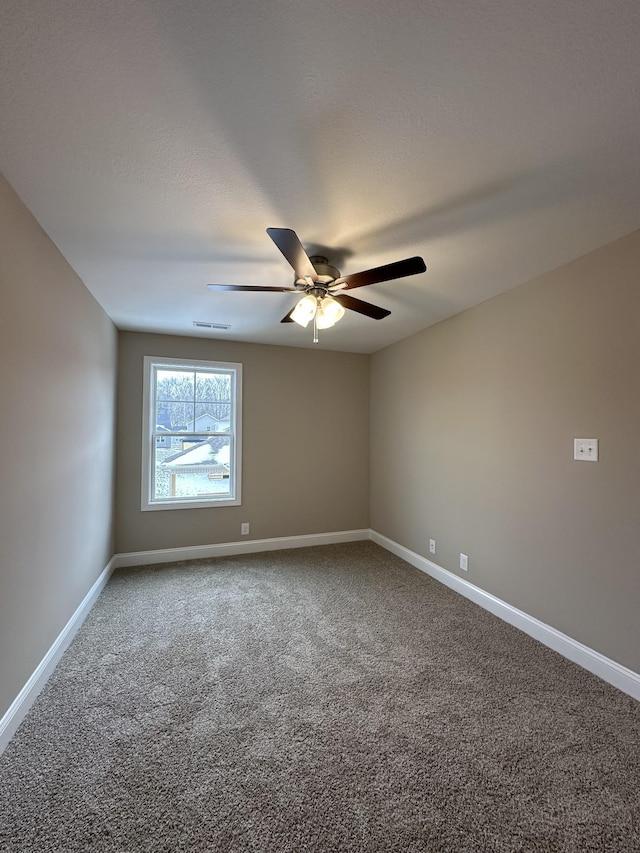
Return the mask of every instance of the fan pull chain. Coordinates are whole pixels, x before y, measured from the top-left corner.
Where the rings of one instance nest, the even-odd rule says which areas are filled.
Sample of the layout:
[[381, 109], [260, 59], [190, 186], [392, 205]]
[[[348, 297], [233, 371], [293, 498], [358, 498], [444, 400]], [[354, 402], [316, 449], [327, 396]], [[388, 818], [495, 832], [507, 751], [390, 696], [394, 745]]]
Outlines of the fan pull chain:
[[314, 332], [313, 343], [316, 344], [318, 343], [318, 339], [317, 318], [317, 310], [314, 315], [313, 322], [313, 330]]

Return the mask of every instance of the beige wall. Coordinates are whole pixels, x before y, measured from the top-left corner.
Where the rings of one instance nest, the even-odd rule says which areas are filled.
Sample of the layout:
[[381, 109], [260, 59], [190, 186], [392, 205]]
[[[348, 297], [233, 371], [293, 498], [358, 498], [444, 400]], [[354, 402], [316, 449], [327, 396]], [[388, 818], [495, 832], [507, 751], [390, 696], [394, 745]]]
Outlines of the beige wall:
[[[437, 539], [436, 563], [639, 673], [640, 671], [640, 245], [640, 231], [382, 351], [372, 358], [371, 475], [371, 528], [428, 558], [428, 538]], [[600, 438], [600, 462], [573, 462], [573, 437]], [[460, 551], [470, 556], [468, 575], [458, 570]]]
[[0, 489], [0, 718], [11, 704], [110, 559], [113, 551], [114, 415], [115, 411], [116, 329], [4, 179], [0, 176], [0, 451], [2, 457]]
[[[241, 540], [240, 522], [251, 522], [250, 539], [255, 539], [355, 529], [368, 527], [369, 356], [128, 332], [120, 332], [116, 550], [121, 553]], [[208, 359], [243, 363], [243, 463], [242, 506], [142, 512], [140, 508], [143, 355]]]

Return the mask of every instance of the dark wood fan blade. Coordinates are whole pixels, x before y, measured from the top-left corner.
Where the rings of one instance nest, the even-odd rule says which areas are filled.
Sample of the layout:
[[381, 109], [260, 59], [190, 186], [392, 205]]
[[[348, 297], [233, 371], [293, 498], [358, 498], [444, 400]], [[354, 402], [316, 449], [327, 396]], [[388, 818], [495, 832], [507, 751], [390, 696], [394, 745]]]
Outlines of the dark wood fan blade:
[[295, 308], [295, 305], [285, 316], [280, 322], [283, 323], [287, 323], [294, 322], [291, 316], [292, 313]]
[[312, 281], [316, 282], [318, 275], [295, 232], [291, 229], [285, 228], [266, 228], [267, 233], [288, 262], [293, 268], [297, 278], [301, 278], [310, 277]]
[[365, 271], [341, 277], [335, 281], [334, 285], [346, 282], [348, 289], [379, 283], [421, 273], [426, 271], [426, 266], [422, 257], [416, 256], [404, 260], [395, 262]]
[[390, 315], [391, 312], [388, 310], [349, 296], [343, 292], [332, 294], [332, 297], [346, 308], [360, 313], [377, 320], [382, 319]]
[[212, 290], [227, 291], [248, 291], [261, 292], [265, 291], [270, 292], [300, 292], [292, 287], [279, 287], [259, 286], [216, 284], [208, 284], [207, 287]]

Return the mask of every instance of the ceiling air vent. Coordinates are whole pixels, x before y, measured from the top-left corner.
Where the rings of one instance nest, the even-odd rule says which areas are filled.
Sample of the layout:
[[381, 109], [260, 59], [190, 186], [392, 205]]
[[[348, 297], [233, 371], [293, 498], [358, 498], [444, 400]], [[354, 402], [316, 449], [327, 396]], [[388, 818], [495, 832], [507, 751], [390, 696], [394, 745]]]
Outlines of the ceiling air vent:
[[226, 330], [230, 329], [230, 324], [215, 323], [211, 322], [199, 321], [193, 321], [193, 326], [200, 329], [219, 330]]

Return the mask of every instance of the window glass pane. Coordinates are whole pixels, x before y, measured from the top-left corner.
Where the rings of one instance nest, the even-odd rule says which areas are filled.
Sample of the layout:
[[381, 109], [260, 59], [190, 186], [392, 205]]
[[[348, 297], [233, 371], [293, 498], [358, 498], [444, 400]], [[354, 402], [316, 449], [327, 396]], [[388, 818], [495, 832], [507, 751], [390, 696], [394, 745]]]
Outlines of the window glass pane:
[[156, 400], [193, 401], [194, 395], [195, 376], [194, 371], [188, 370], [176, 370], [158, 369], [156, 375]]
[[155, 499], [219, 496], [231, 495], [230, 461], [231, 457], [231, 438], [226, 436], [212, 437], [208, 439], [200, 436], [193, 436], [194, 440], [173, 438], [183, 446], [178, 450], [167, 451], [163, 448], [156, 447], [155, 458]]
[[210, 372], [197, 372], [195, 382], [195, 396], [197, 401], [218, 402], [229, 402], [231, 391], [231, 378], [229, 374], [225, 374]]
[[195, 431], [204, 433], [228, 431], [230, 426], [230, 419], [229, 415], [230, 403], [224, 408], [217, 404], [197, 402], [195, 405]]
[[169, 430], [182, 432], [189, 431], [194, 431], [194, 418], [193, 403], [179, 402], [171, 402], [157, 401], [156, 425], [161, 426]]

